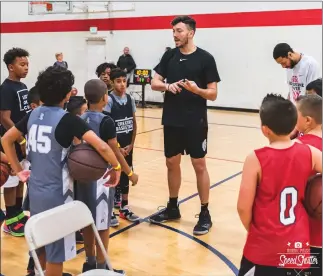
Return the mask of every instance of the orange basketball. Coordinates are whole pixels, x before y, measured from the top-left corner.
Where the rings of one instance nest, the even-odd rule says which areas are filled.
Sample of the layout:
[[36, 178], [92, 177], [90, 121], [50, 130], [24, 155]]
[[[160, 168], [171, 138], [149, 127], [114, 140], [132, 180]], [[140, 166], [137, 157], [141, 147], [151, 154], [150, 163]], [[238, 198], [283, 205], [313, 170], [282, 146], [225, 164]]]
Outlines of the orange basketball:
[[322, 174], [318, 174], [311, 178], [310, 178], [307, 184], [305, 194], [304, 205], [306, 209], [309, 216], [315, 219], [322, 220]]
[[0, 175], [0, 187], [4, 185], [7, 181], [9, 177], [10, 172], [10, 168], [8, 164], [1, 162], [0, 161], [0, 166], [1, 170]]

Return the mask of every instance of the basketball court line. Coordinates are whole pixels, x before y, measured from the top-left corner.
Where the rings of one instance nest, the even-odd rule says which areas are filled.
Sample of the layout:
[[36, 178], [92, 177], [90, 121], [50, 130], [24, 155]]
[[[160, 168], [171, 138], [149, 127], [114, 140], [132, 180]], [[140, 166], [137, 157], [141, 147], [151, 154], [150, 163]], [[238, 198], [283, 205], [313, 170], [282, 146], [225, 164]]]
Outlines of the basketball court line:
[[[209, 125], [214, 125], [225, 126], [232, 127], [247, 128], [256, 129], [260, 129], [260, 127], [253, 126], [239, 125], [226, 124], [216, 123], [208, 122]], [[139, 116], [139, 115], [135, 117], [139, 118], [156, 119], [161, 120], [162, 118], [157, 117], [143, 116]]]
[[[227, 159], [212, 157], [207, 156], [204, 158], [208, 159], [212, 159], [221, 161], [225, 161], [230, 162], [239, 163], [243, 164], [244, 163], [243, 161], [235, 160]], [[163, 152], [164, 152], [164, 150], [149, 148], [141, 147], [135, 146], [137, 147], [133, 147], [136, 148], [146, 150], [154, 151]]]
[[[157, 226], [163, 227], [166, 229], [177, 232], [179, 234], [189, 238], [203, 246], [209, 250], [218, 257], [233, 271], [234, 275], [237, 275], [238, 271], [238, 268], [227, 258], [225, 256], [210, 245], [187, 233], [180, 230], [178, 230], [167, 225], [161, 224], [157, 224], [153, 224]], [[129, 225], [114, 232], [114, 233], [110, 234], [110, 238], [111, 238], [124, 232], [144, 222], [146, 223], [150, 223], [149, 218], [163, 211], [165, 208], [161, 209], [151, 215], [150, 215], [133, 223], [129, 224]], [[210, 186], [210, 190], [236, 177], [242, 173], [242, 171], [239, 172], [234, 174]], [[197, 194], [199, 193], [195, 193], [191, 195], [187, 197], [186, 197], [178, 202], [179, 204], [180, 205], [193, 198], [199, 195]], [[77, 250], [77, 254], [79, 254], [83, 252], [84, 251], [84, 247]]]
[[162, 130], [164, 128], [156, 128], [158, 129], [154, 129], [141, 132], [137, 133], [136, 135], [145, 134], [143, 133], [148, 133], [159, 130]]
[[177, 229], [165, 224], [155, 224], [157, 225], [171, 231], [175, 232], [192, 240], [196, 242], [204, 247], [209, 250], [226, 264], [231, 270], [234, 274], [236, 276], [238, 275], [239, 271], [237, 267], [225, 256], [209, 244], [199, 239], [198, 238], [187, 233], [178, 229]]

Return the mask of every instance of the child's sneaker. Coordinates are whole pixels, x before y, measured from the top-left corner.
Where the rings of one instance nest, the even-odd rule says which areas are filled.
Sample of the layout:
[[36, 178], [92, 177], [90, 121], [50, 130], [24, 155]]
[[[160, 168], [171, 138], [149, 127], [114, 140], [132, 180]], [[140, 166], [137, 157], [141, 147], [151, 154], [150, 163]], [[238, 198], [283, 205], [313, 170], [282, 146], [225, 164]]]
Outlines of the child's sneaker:
[[122, 218], [132, 222], [138, 221], [141, 218], [139, 217], [132, 212], [129, 208], [129, 206], [125, 205], [127, 206], [122, 207], [119, 212], [120, 219], [121, 218]]
[[24, 237], [24, 230], [25, 224], [20, 222], [17, 217], [16, 217], [9, 219], [5, 220], [4, 226], [3, 227], [3, 231], [6, 233], [11, 235], [15, 237]]
[[110, 226], [113, 227], [117, 227], [119, 224], [119, 222], [114, 212], [113, 211], [111, 218]]
[[96, 269], [96, 263], [92, 265], [88, 264], [90, 263], [85, 262], [83, 265], [82, 273], [92, 270]]

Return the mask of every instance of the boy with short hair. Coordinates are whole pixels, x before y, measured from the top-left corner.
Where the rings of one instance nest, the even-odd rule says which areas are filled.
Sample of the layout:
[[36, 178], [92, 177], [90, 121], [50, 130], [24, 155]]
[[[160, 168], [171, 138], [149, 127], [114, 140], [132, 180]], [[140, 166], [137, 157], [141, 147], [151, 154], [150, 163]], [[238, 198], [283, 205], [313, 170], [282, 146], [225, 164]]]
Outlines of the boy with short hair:
[[[296, 127], [303, 135], [297, 139], [302, 143], [309, 145], [316, 148], [322, 152], [322, 98], [316, 94], [311, 95], [303, 96], [299, 97], [296, 101], [296, 105], [298, 112], [298, 119]], [[317, 258], [318, 262], [317, 264], [313, 264], [311, 271], [311, 276], [322, 276], [322, 221], [309, 217], [310, 225], [310, 240], [311, 252], [314, 258]], [[313, 171], [313, 175], [317, 174]]]
[[81, 96], [71, 96], [68, 103], [67, 104], [67, 108], [66, 110], [71, 113], [78, 116], [81, 116], [87, 109], [88, 108], [86, 99], [85, 99]]
[[304, 269], [308, 268], [309, 264], [305, 262], [299, 266], [291, 264], [286, 259], [297, 258], [298, 254], [289, 249], [297, 250], [299, 244], [302, 243], [302, 250], [309, 250], [309, 218], [302, 201], [304, 200], [306, 184], [313, 171], [322, 172], [322, 160], [321, 153], [318, 149], [290, 140], [290, 134], [296, 126], [297, 118], [297, 110], [293, 103], [280, 96], [269, 94], [264, 98], [260, 110], [261, 128], [262, 132], [269, 141], [269, 146], [256, 150], [247, 156], [244, 165], [237, 207], [240, 218], [248, 234], [243, 253], [240, 270], [238, 276], [245, 276], [249, 275], [258, 276], [279, 276], [294, 275]]
[[[24, 49], [15, 47], [7, 51], [4, 55], [3, 60], [8, 70], [8, 76], [1, 85], [0, 94], [0, 135], [4, 135], [8, 130], [22, 119], [30, 110], [27, 100], [28, 88], [22, 81], [28, 75], [29, 63], [29, 53]], [[22, 208], [24, 184], [20, 182], [16, 176], [13, 176], [8, 179], [7, 183], [3, 186], [4, 190], [4, 201], [6, 209], [6, 219], [3, 228], [4, 232], [16, 237], [24, 237], [24, 225], [26, 224], [28, 217], [24, 213]], [[18, 137], [15, 145], [16, 151], [20, 162], [25, 159], [26, 141], [23, 137]], [[2, 149], [0, 143], [0, 149]]]
[[[86, 82], [84, 89], [85, 97], [88, 103], [89, 109], [81, 117], [94, 131], [97, 135], [111, 147], [121, 165], [122, 170], [133, 183], [134, 185], [137, 184], [138, 176], [134, 174], [121, 153], [118, 146], [114, 121], [110, 116], [103, 113], [103, 109], [107, 103], [108, 98], [106, 85], [102, 80], [96, 79]], [[103, 243], [107, 251], [109, 240], [109, 228], [111, 225], [111, 216], [113, 208], [114, 189], [103, 186], [99, 180], [92, 183], [78, 183], [78, 199], [82, 201], [88, 206], [91, 211]], [[104, 256], [98, 246], [95, 255], [95, 243], [93, 230], [90, 226], [83, 230], [84, 244], [87, 260], [83, 266], [83, 272], [98, 268], [99, 269], [106, 269], [106, 265]], [[122, 270], [118, 272], [124, 273]]]
[[[136, 111], [135, 99], [126, 93], [127, 83], [127, 73], [119, 68], [117, 68], [112, 70], [110, 76], [114, 89], [110, 94], [108, 99], [108, 103], [105, 108], [105, 111], [108, 112], [115, 122], [118, 142], [120, 144], [121, 150], [129, 166], [133, 168], [133, 151], [137, 130], [137, 126], [135, 113]], [[116, 198], [116, 207], [120, 208], [119, 213], [119, 217], [133, 222], [138, 221], [140, 218], [131, 211], [128, 205], [129, 187], [129, 181], [126, 174], [122, 173], [121, 175], [119, 188], [121, 196], [121, 203], [119, 198]], [[117, 219], [114, 213], [112, 219], [117, 222]]]
[[[95, 148], [98, 152], [113, 168], [111, 172], [110, 182], [103, 184], [113, 186], [117, 185], [120, 177], [120, 165], [110, 147], [95, 134], [82, 119], [67, 112], [62, 108], [69, 98], [74, 80], [72, 72], [59, 66], [48, 68], [38, 76], [36, 85], [43, 105], [29, 113], [2, 137], [2, 142], [5, 152], [14, 171], [24, 184], [29, 179], [30, 212], [32, 216], [74, 200], [69, 195], [73, 189], [73, 181], [69, 176], [66, 159], [68, 151], [74, 138], [82, 139]], [[60, 276], [63, 272], [63, 262], [76, 256], [75, 233], [42, 248], [38, 252], [42, 269], [46, 271], [46, 276]], [[24, 170], [18, 160], [13, 143], [21, 136], [27, 135], [28, 139], [27, 143], [28, 151], [28, 158], [31, 163], [31, 171]], [[34, 275], [39, 275], [38, 270]]]
[[307, 95], [312, 94], [316, 94], [321, 97], [322, 97], [322, 78], [320, 78], [318, 79], [313, 81], [309, 83], [306, 87], [306, 93]]

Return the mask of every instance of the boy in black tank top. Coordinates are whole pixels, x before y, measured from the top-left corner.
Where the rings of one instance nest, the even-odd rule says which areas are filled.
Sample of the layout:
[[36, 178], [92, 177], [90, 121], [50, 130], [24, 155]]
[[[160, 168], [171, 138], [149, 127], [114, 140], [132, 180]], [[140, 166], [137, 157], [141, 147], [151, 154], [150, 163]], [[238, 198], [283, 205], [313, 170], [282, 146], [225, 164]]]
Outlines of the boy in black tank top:
[[[134, 99], [126, 93], [127, 83], [127, 74], [119, 68], [111, 70], [110, 78], [113, 83], [114, 90], [110, 93], [107, 106], [105, 107], [105, 111], [108, 112], [115, 122], [118, 142], [120, 146], [120, 149], [130, 167], [133, 168], [133, 149], [136, 136], [137, 125], [135, 115], [135, 106]], [[128, 177], [125, 173], [121, 173], [120, 182], [121, 204], [119, 214], [120, 218], [126, 219], [132, 222], [139, 220], [140, 218], [131, 211], [128, 205], [129, 185], [129, 181]], [[113, 220], [117, 219], [113, 212]]]

